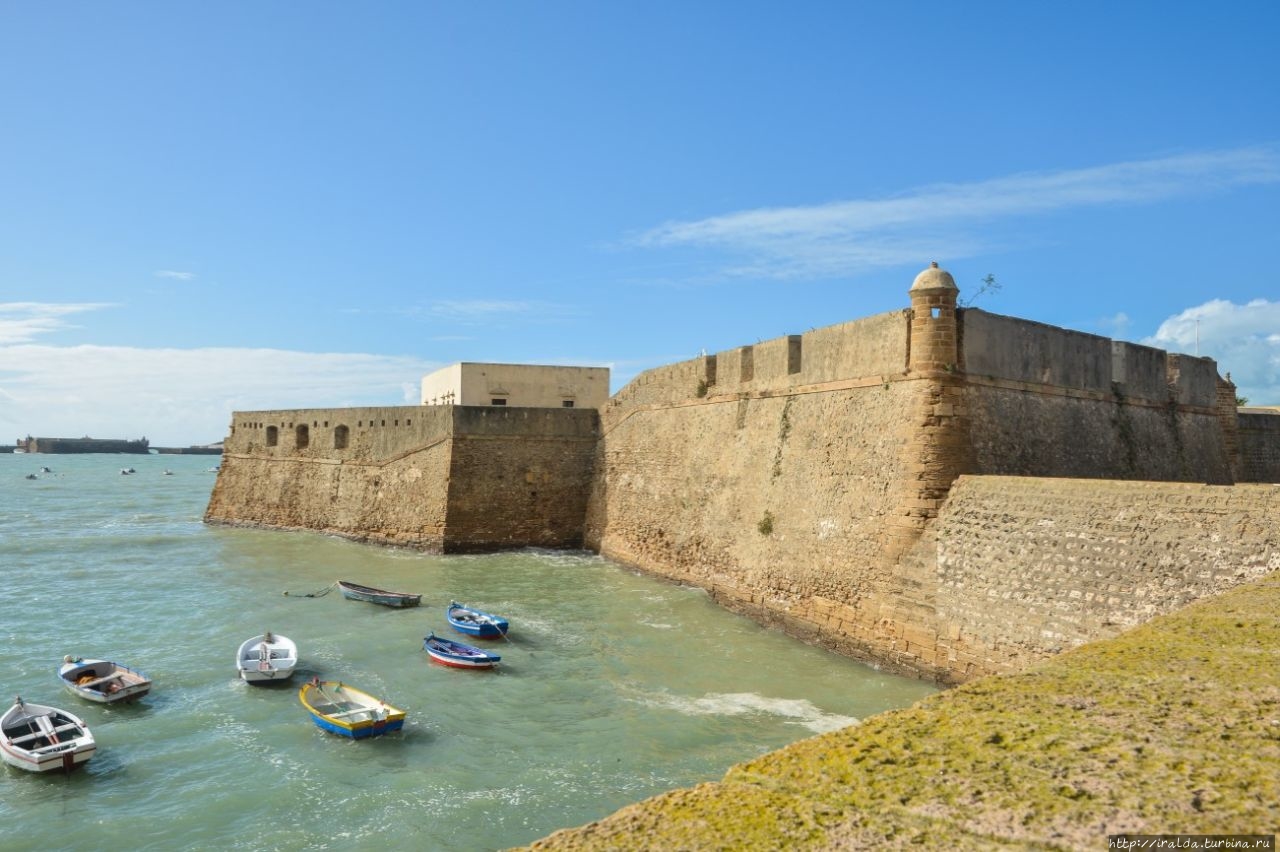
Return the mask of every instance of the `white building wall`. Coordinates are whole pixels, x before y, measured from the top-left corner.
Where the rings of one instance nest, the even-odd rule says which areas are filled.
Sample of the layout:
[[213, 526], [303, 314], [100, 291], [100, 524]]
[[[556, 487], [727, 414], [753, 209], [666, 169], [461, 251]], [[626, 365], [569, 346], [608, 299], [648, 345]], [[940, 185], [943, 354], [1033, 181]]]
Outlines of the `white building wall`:
[[526, 365], [462, 362], [442, 369], [422, 378], [422, 404], [503, 405], [518, 407], [582, 407], [597, 408], [609, 399], [609, 368], [548, 365]]

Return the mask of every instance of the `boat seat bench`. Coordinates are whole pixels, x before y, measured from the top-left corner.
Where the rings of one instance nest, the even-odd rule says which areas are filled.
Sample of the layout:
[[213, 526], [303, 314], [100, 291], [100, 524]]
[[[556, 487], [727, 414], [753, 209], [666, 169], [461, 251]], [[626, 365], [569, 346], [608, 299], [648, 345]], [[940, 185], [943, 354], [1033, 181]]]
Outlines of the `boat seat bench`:
[[[11, 740], [11, 744], [18, 745], [25, 743], [38, 738], [46, 737], [49, 735], [44, 731], [37, 731]], [[74, 730], [78, 727], [72, 723], [68, 723], [52, 729], [52, 733], [63, 733], [70, 730]]]
[[358, 708], [340, 713], [329, 714], [331, 718], [340, 719], [357, 715], [363, 713], [371, 713], [371, 708]]

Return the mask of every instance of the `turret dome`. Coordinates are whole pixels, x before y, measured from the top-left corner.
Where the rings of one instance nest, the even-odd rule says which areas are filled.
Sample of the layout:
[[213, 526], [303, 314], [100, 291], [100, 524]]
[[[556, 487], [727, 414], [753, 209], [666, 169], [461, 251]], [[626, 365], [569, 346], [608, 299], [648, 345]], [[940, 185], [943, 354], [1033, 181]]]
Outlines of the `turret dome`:
[[937, 262], [932, 262], [930, 267], [921, 272], [915, 279], [909, 292], [929, 290], [947, 290], [958, 292], [958, 288], [952, 275], [948, 272], [939, 268]]

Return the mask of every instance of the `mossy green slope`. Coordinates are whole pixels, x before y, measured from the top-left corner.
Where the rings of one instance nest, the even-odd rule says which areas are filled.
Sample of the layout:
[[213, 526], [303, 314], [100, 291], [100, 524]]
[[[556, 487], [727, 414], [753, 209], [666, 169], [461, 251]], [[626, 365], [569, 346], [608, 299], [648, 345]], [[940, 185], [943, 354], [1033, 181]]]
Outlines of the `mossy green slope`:
[[1115, 639], [1078, 647], [1019, 675], [987, 678], [938, 694], [906, 710], [884, 713], [851, 728], [809, 739], [731, 769], [722, 781], [654, 797], [587, 826], [559, 832], [529, 847], [538, 850], [649, 850], [895, 848], [997, 849], [1105, 849], [1108, 833], [1274, 833], [1280, 830], [1280, 573], [1272, 575], [1152, 621]]

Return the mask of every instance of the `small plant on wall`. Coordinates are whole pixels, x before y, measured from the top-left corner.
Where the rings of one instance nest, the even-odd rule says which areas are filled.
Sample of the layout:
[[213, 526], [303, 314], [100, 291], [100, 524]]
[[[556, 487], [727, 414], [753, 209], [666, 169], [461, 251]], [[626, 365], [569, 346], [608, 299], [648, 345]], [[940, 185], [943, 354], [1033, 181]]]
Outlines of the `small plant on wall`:
[[773, 530], [774, 518], [771, 512], [766, 510], [762, 518], [757, 525], [758, 530], [761, 535], [768, 536], [772, 534]]

